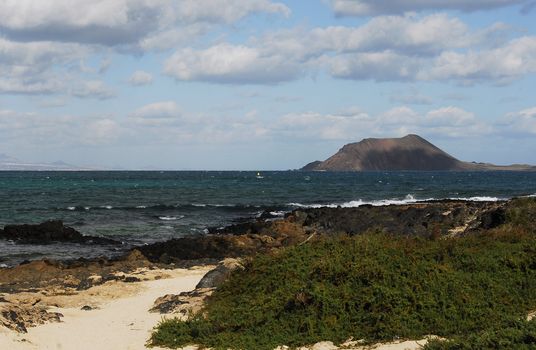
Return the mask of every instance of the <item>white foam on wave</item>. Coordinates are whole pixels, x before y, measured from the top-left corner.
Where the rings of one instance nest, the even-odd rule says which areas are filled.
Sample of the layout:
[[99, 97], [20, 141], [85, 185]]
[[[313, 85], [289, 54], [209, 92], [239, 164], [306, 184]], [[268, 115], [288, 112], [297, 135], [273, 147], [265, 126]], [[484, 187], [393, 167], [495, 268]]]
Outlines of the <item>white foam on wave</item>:
[[67, 210], [73, 211], [76, 210], [76, 207], [72, 206], [68, 206], [70, 207], [67, 207]]
[[464, 197], [462, 197], [448, 198], [452, 200], [471, 201], [478, 201], [476, 202], [483, 201], [490, 201], [495, 202], [501, 200], [501, 199], [497, 197], [485, 196], [477, 196], [473, 197], [468, 197], [470, 198]]
[[161, 216], [157, 217], [161, 220], [168, 221], [173, 221], [178, 220], [183, 218], [185, 217], [181, 215], [179, 216]]
[[320, 204], [308, 204], [294, 203], [290, 203], [287, 205], [302, 208], [325, 208], [323, 207], [331, 208], [335, 208], [339, 207], [346, 208], [350, 208], [359, 207], [365, 205], [381, 206], [385, 206], [394, 204], [397, 205], [415, 203], [421, 201], [429, 200], [430, 199], [421, 200], [417, 200], [413, 195], [409, 194], [403, 199], [384, 199], [380, 200], [364, 201], [360, 199], [352, 201], [340, 203]]
[[[416, 203], [437, 200], [436, 198], [416, 199], [412, 194], [408, 194], [404, 199], [386, 199], [366, 201], [360, 200], [362, 199], [341, 203], [319, 204], [312, 204], [290, 203], [287, 205], [299, 208], [335, 208], [339, 207], [346, 208], [350, 208], [359, 207], [365, 205], [379, 206], [400, 205]], [[448, 200], [471, 201], [487, 201], [494, 202], [502, 200], [501, 198], [488, 196], [476, 196], [472, 197], [445, 198]]]
[[109, 205], [103, 205], [105, 206], [100, 206], [100, 208], [107, 209], [109, 210], [113, 208], [113, 206]]
[[283, 211], [270, 211], [269, 213], [271, 214], [269, 215], [281, 217], [285, 215], [285, 212]]
[[140, 205], [135, 207], [138, 209], [144, 209], [148, 207], [144, 205]]

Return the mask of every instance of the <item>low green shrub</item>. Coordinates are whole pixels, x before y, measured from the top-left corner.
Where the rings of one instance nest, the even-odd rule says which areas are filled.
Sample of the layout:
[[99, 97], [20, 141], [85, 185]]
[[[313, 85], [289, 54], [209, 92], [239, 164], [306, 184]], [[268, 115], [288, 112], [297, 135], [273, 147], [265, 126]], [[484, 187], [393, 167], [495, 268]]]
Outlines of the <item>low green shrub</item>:
[[496, 350], [527, 350], [536, 348], [536, 321], [518, 321], [501, 328], [497, 328], [461, 337], [458, 336], [445, 341], [435, 340], [428, 343], [423, 350], [468, 350], [483, 349]]
[[434, 342], [428, 348], [461, 349], [455, 339], [472, 336], [476, 345], [495, 337], [516, 337], [516, 327], [527, 327], [527, 334], [534, 335], [533, 323], [526, 325], [517, 323], [531, 310], [536, 309], [536, 237], [524, 231], [510, 229], [445, 240], [433, 240], [395, 236], [373, 233], [350, 237], [345, 236], [326, 238], [300, 246], [288, 248], [269, 255], [260, 255], [249, 261], [243, 271], [236, 271], [227, 282], [213, 294], [203, 311], [186, 321], [170, 320], [162, 322], [152, 335], [151, 344], [160, 346], [175, 347], [193, 344], [220, 349], [240, 349], [271, 350], [283, 344], [293, 347], [329, 340], [339, 344], [351, 337], [372, 342], [399, 339], [417, 339], [429, 333], [455, 340], [451, 343]]

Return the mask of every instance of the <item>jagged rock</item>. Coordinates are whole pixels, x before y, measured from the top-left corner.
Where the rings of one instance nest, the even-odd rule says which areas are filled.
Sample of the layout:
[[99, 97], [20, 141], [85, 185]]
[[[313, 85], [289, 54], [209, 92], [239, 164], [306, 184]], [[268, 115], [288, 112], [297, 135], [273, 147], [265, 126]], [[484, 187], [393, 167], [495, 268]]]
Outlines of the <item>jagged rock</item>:
[[150, 310], [152, 312], [158, 312], [162, 314], [166, 314], [174, 312], [178, 307], [187, 303], [186, 301], [181, 299], [178, 295], [171, 294], [167, 294], [161, 297], [160, 297], [155, 300], [154, 305]]
[[479, 220], [480, 224], [479, 229], [491, 229], [500, 226], [506, 222], [506, 210], [501, 207], [494, 210], [486, 211], [480, 215]]
[[157, 312], [163, 314], [167, 314], [178, 313], [186, 316], [198, 312], [203, 306], [205, 301], [212, 293], [214, 289], [212, 288], [198, 288], [193, 291], [180, 293], [179, 295], [169, 294], [156, 299], [153, 306], [149, 311], [152, 312]]
[[149, 261], [137, 250], [122, 258], [110, 259], [110, 260], [102, 258], [96, 259], [80, 259], [72, 261], [64, 261], [44, 260], [34, 261], [9, 268], [0, 269], [0, 293], [4, 292], [9, 293], [39, 289], [45, 287], [56, 287], [61, 289], [84, 290], [103, 283], [110, 281], [125, 279], [125, 274], [136, 270], [140, 268], [145, 268], [155, 266]]
[[505, 221], [504, 207], [508, 202], [476, 202], [454, 201], [445, 200], [432, 202], [404, 205], [396, 205], [375, 207], [370, 205], [366, 205], [355, 208], [316, 208], [306, 210], [307, 218], [303, 221], [303, 225], [313, 227], [325, 234], [343, 233], [352, 234], [359, 234], [367, 231], [376, 230], [394, 234], [427, 236], [439, 229], [441, 235], [446, 235], [450, 229], [458, 227], [465, 227], [464, 232], [468, 230], [493, 228]]
[[10, 305], [0, 306], [0, 322], [3, 326], [21, 333], [27, 333], [27, 328], [51, 322], [61, 322], [61, 317], [63, 317], [62, 313], [50, 312], [41, 307], [31, 306], [22, 306]]
[[122, 243], [108, 238], [81, 235], [81, 233], [70, 227], [64, 226], [63, 222], [59, 220], [51, 220], [35, 225], [30, 224], [16, 225], [6, 225], [3, 230], [0, 231], [0, 238], [12, 240], [18, 243], [27, 244], [48, 244], [52, 242], [68, 242], [94, 244], [120, 244]]
[[200, 281], [196, 286], [196, 289], [205, 288], [215, 288], [220, 286], [230, 275], [232, 271], [243, 268], [243, 267], [238, 259], [229, 258], [224, 260], [214, 269], [206, 273]]
[[133, 276], [126, 276], [123, 280], [123, 282], [127, 283], [140, 282], [141, 280], [140, 278]]

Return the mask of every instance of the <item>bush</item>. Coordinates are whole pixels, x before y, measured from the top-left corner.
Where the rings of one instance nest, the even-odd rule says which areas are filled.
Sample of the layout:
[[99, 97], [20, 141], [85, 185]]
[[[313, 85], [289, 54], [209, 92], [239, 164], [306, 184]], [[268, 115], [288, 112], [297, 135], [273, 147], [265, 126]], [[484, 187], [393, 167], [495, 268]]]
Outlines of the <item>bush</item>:
[[[431, 240], [376, 234], [347, 237], [326, 238], [300, 246], [285, 249], [274, 254], [257, 256], [246, 264], [245, 270], [234, 272], [229, 280], [213, 294], [203, 311], [186, 321], [170, 320], [162, 322], [155, 331], [151, 339], [153, 345], [173, 347], [196, 344], [217, 349], [272, 349], [283, 344], [296, 347], [325, 340], [341, 343], [351, 337], [372, 342], [399, 339], [417, 339], [431, 333], [451, 339], [476, 334], [474, 342], [508, 335], [495, 330], [527, 327], [532, 333], [535, 326], [517, 323], [536, 307], [536, 238], [524, 231], [498, 231], [491, 233], [445, 240]], [[433, 342], [429, 348], [459, 349], [457, 343]]]

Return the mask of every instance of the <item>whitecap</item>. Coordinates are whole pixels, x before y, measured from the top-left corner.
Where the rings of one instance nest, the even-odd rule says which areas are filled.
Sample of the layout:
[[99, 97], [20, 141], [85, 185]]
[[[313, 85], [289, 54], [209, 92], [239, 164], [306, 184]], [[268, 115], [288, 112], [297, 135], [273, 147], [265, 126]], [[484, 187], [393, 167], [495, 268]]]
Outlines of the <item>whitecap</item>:
[[76, 207], [72, 206], [68, 206], [70, 207], [67, 207], [67, 210], [73, 211], [76, 210]]
[[452, 200], [471, 201], [478, 201], [476, 202], [485, 201], [489, 201], [493, 202], [500, 201], [501, 199], [497, 197], [485, 196], [475, 196], [471, 197], [466, 197], [448, 198]]
[[138, 209], [144, 209], [148, 207], [144, 205], [140, 205], [135, 207]]
[[269, 215], [281, 217], [285, 215], [285, 212], [283, 211], [270, 211], [269, 213], [271, 214]]
[[161, 220], [167, 221], [171, 221], [178, 220], [183, 218], [185, 217], [181, 215], [179, 216], [159, 216], [158, 218]]
[[114, 207], [110, 205], [106, 205], [104, 206], [100, 206], [100, 208], [107, 209], [109, 210], [113, 208]]
[[[410, 204], [429, 201], [438, 200], [437, 198], [416, 199], [412, 194], [408, 194], [402, 199], [392, 198], [394, 199], [385, 199], [366, 201], [360, 199], [347, 202], [340, 203], [318, 204], [287, 203], [290, 206], [300, 208], [335, 208], [339, 207], [346, 208], [350, 208], [359, 207], [365, 205], [379, 206], [398, 205]], [[449, 200], [469, 201], [482, 202], [486, 201], [493, 202], [505, 200], [497, 197], [485, 196], [475, 196], [471, 197], [457, 197], [445, 198]]]
[[404, 199], [384, 199], [380, 200], [364, 201], [361, 199], [341, 203], [319, 204], [311, 204], [291, 203], [287, 204], [290, 206], [302, 208], [321, 208], [325, 207], [330, 208], [335, 208], [339, 207], [346, 208], [350, 208], [359, 207], [365, 205], [381, 206], [385, 206], [394, 204], [399, 205], [405, 204], [416, 203], [422, 201], [432, 200], [433, 198], [428, 199], [418, 200], [411, 194], [407, 194]]

